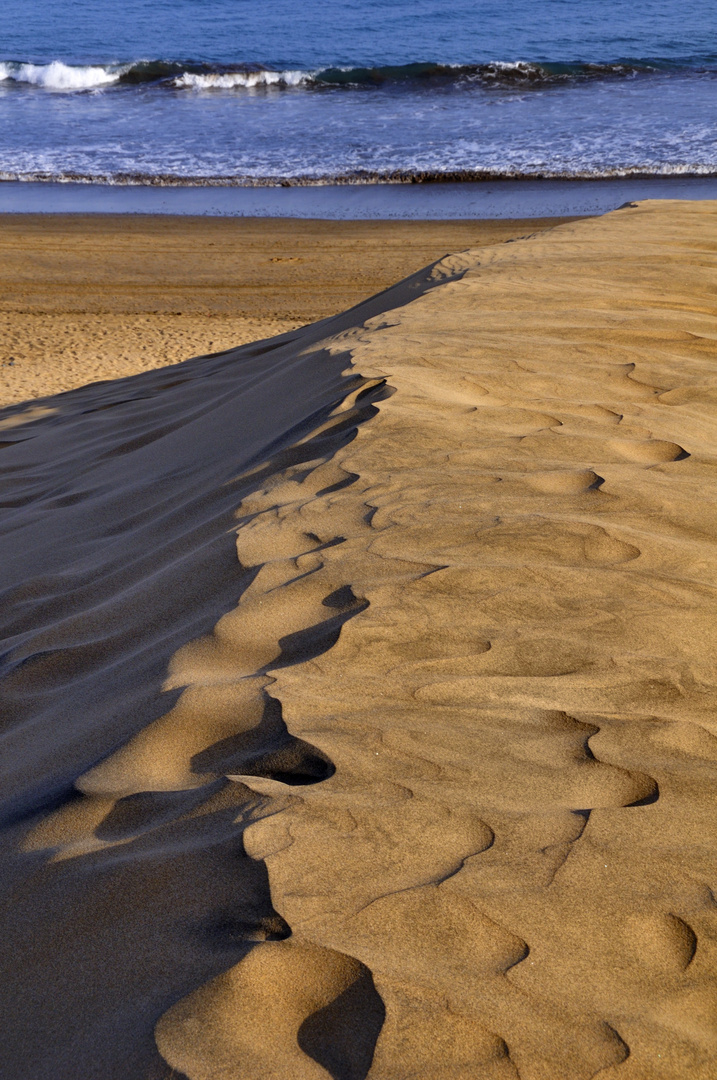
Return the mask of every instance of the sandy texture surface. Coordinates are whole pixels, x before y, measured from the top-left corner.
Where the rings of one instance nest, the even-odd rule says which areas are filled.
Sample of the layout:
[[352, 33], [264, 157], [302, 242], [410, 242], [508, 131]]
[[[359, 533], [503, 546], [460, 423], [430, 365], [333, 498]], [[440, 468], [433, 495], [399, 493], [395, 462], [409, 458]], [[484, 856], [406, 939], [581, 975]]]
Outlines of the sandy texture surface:
[[709, 1080], [717, 1069], [717, 945], [715, 573], [717, 436], [717, 203], [650, 202], [523, 240], [452, 255], [350, 313], [266, 342], [2, 413], [3, 721], [2, 830], [3, 1077], [57, 1080], [267, 1080]]
[[80, 387], [88, 382], [118, 378], [270, 337], [349, 308], [452, 250], [504, 241], [555, 224], [553, 220], [474, 222], [356, 222], [117, 215], [0, 215], [0, 406]]

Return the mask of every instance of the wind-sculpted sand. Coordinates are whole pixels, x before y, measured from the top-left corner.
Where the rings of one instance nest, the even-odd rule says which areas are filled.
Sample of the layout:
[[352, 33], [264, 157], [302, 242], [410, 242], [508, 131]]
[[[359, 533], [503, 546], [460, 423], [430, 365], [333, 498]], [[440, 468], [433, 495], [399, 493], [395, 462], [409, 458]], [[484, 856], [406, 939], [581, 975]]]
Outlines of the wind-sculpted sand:
[[717, 203], [648, 202], [511, 243], [451, 256], [344, 315], [255, 345], [7, 410], [2, 414], [3, 732], [3, 1077], [57, 1080], [320, 1080], [709, 1080], [717, 1069], [717, 930], [715, 577], [717, 573]]

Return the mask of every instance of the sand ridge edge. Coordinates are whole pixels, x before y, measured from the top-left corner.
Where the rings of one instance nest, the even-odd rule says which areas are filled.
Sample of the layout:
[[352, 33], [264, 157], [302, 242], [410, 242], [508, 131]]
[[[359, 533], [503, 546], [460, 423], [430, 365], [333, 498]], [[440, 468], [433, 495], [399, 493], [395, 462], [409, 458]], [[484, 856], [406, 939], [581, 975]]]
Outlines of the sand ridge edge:
[[[322, 752], [289, 735], [263, 669], [278, 655], [290, 663], [332, 645], [344, 621], [362, 606], [342, 585], [307, 603], [325, 625], [292, 628], [280, 617], [251, 673], [232, 671], [215, 686], [166, 678], [170, 656], [232, 610], [238, 595], [255, 588], [260, 565], [236, 563], [236, 532], [257, 516], [236, 511], [243, 498], [277, 479], [314, 477], [320, 487], [332, 488], [331, 460], [386, 392], [384, 382], [347, 372], [346, 350], [326, 350], [325, 336], [434, 285], [429, 268], [350, 313], [284, 336], [117, 382], [101, 383], [3, 412], [4, 671], [1, 686], [5, 755], [2, 783], [4, 857], [10, 872], [3, 908], [3, 982], [12, 1035], [3, 1045], [4, 1066], [15, 1075], [75, 1076], [80, 1060], [87, 1075], [165, 1076], [151, 1033], [155, 1020], [169, 1005], [246, 954], [255, 941], [284, 939], [290, 930], [272, 906], [264, 863], [247, 857], [241, 838], [249, 822], [280, 811], [287, 799], [266, 799], [221, 773], [238, 767], [297, 786], [322, 781], [334, 767]], [[339, 979], [368, 989], [373, 1028], [383, 1007], [361, 962], [339, 959]], [[149, 747], [145, 772], [119, 768], [138, 743]], [[323, 543], [311, 537], [303, 542], [308, 560]], [[317, 1041], [309, 1024], [301, 1038], [308, 1049]], [[14, 958], [24, 949], [29, 963], [18, 968]]]
[[[190, 941], [214, 942], [216, 974], [200, 981], [153, 998], [160, 1054], [191, 1080], [267, 1076], [393, 1080], [431, 1076], [580, 1080], [597, 1075], [633, 1080], [710, 1076], [715, 1064], [713, 968], [715, 923], [712, 789], [715, 765], [713, 638], [714, 517], [709, 483], [715, 463], [714, 364], [717, 213], [714, 204], [647, 204], [520, 242], [449, 258], [402, 289], [313, 330], [323, 363], [362, 371], [350, 397], [338, 382], [322, 414], [282, 445], [310, 455], [272, 467], [246, 492], [228, 470], [219, 533], [235, 545], [244, 579], [238, 607], [229, 602], [236, 570], [218, 611], [150, 669], [160, 694], [129, 741], [73, 776], [81, 791], [51, 815], [15, 825], [33, 869], [52, 933], [61, 915], [79, 943], [112, 944], [100, 925], [87, 935], [88, 906], [71, 902], [73, 886], [116, 912], [139, 878], [117, 878], [117, 867], [141, 867], [146, 885], [137, 910], [161, 915], [142, 947], [165, 966], [187, 966]], [[224, 458], [216, 420], [233, 414], [203, 409], [195, 386], [186, 399], [193, 416], [178, 440], [162, 426], [158, 457], [165, 485], [183, 485], [197, 449], [186, 433], [202, 430], [205, 471]], [[65, 1076], [93, 1051], [52, 1029], [32, 1075]], [[146, 464], [158, 423], [154, 407], [139, 404], [136, 437], [120, 442], [113, 456]], [[236, 409], [230, 357], [193, 362], [216, 381], [209, 392]], [[299, 340], [275, 354], [277, 379], [293, 369], [310, 383]], [[106, 561], [107, 511], [100, 467], [91, 498], [100, 502], [96, 555]], [[127, 1076], [165, 1076], [147, 1041], [137, 1054]], [[26, 689], [47, 700], [46, 641]], [[120, 1046], [116, 1002], [92, 1023]], [[155, 493], [145, 512], [165, 527], [175, 508]], [[146, 521], [128, 480], [131, 532]], [[74, 498], [37, 470], [50, 500]], [[40, 430], [66, 427], [49, 412], [31, 421]], [[69, 675], [85, 682], [96, 652]], [[86, 953], [74, 970], [103, 974]], [[65, 396], [80, 412], [92, 389]], [[92, 548], [86, 542], [76, 555], [83, 574]], [[58, 578], [45, 580], [46, 601], [55, 599]], [[318, 458], [325, 430], [339, 438]], [[326, 366], [305, 395], [314, 403]], [[189, 916], [177, 951], [177, 916]], [[36, 593], [15, 598], [35, 612]], [[174, 582], [186, 568], [170, 560]]]
[[[334, 649], [300, 666], [277, 669], [273, 686], [290, 730], [330, 755], [337, 772], [278, 818], [253, 824], [246, 835], [250, 851], [266, 859], [274, 902], [292, 926], [294, 937], [350, 954], [368, 966], [387, 1011], [369, 1075], [394, 1080], [408, 1075], [554, 1078], [710, 1076], [714, 1063], [715, 857], [708, 840], [715, 821], [709, 793], [714, 761], [711, 573], [713, 522], [708, 480], [715, 463], [711, 389], [714, 358], [714, 205], [649, 203], [517, 243], [456, 257], [461, 277], [347, 334], [358, 370], [386, 377], [396, 392], [336, 461], [357, 478], [347, 490], [374, 534], [357, 559], [347, 546], [332, 548], [331, 559], [369, 606], [346, 624]], [[421, 574], [393, 582], [387, 573], [396, 560], [423, 563]], [[278, 518], [295, 520], [290, 499]], [[266, 521], [267, 545], [278, 522]]]

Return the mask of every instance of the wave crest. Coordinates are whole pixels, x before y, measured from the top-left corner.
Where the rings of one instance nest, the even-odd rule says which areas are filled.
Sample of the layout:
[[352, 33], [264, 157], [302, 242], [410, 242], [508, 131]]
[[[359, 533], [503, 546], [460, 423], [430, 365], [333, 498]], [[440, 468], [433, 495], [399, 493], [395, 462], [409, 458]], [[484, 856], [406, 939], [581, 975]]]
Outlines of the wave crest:
[[239, 67], [210, 70], [205, 66], [195, 70], [189, 65], [171, 80], [174, 86], [198, 89], [238, 89], [260, 87], [356, 88], [377, 87], [383, 85], [412, 83], [426, 87], [449, 84], [478, 85], [485, 87], [530, 87], [598, 79], [631, 77], [661, 69], [665, 65], [658, 61], [628, 61], [602, 64], [592, 63], [536, 63], [525, 61], [493, 61], [479, 64], [413, 63], [393, 66], [333, 67], [310, 71], [297, 70], [278, 71], [262, 68]]
[[627, 59], [604, 63], [566, 62], [494, 61], [474, 64], [410, 63], [401, 65], [330, 67], [318, 70], [277, 70], [258, 64], [219, 64], [162, 60], [141, 60], [123, 64], [70, 65], [59, 59], [47, 64], [0, 61], [0, 80], [52, 90], [87, 90], [115, 85], [123, 87], [151, 84], [172, 89], [219, 90], [238, 90], [258, 88], [366, 88], [395, 84], [413, 84], [425, 87], [450, 85], [528, 88], [595, 80], [632, 78], [660, 71], [716, 71], [717, 55], [679, 62], [656, 59]]
[[259, 86], [275, 86], [280, 87], [297, 86], [310, 80], [309, 73], [301, 71], [281, 71], [260, 70], [250, 71], [196, 73], [186, 71], [172, 81], [176, 87], [190, 87], [196, 89], [222, 89], [251, 88]]
[[10, 81], [55, 90], [83, 90], [108, 85], [119, 81], [122, 72], [103, 66], [76, 66], [68, 65], [61, 61], [55, 60], [48, 64], [16, 63], [0, 62], [0, 81]]

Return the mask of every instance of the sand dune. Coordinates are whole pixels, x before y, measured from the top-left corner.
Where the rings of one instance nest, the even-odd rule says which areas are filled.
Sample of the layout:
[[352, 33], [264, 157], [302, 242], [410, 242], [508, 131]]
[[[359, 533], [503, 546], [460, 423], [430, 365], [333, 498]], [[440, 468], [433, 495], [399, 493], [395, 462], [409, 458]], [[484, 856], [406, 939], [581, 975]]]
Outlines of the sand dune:
[[716, 352], [717, 203], [649, 202], [516, 241], [452, 255], [343, 315], [254, 345], [6, 410], [2, 415], [3, 719], [3, 1074], [17, 1079], [187, 1080], [475, 1080], [708, 1080], [717, 1070], [715, 783], [717, 758], [715, 628], [717, 413]]
[[93, 381], [121, 378], [290, 331], [308, 323], [339, 313], [441, 257], [446, 251], [498, 243], [557, 223], [554, 219], [475, 221], [343, 221], [89, 214], [0, 214], [0, 407], [77, 388]]

